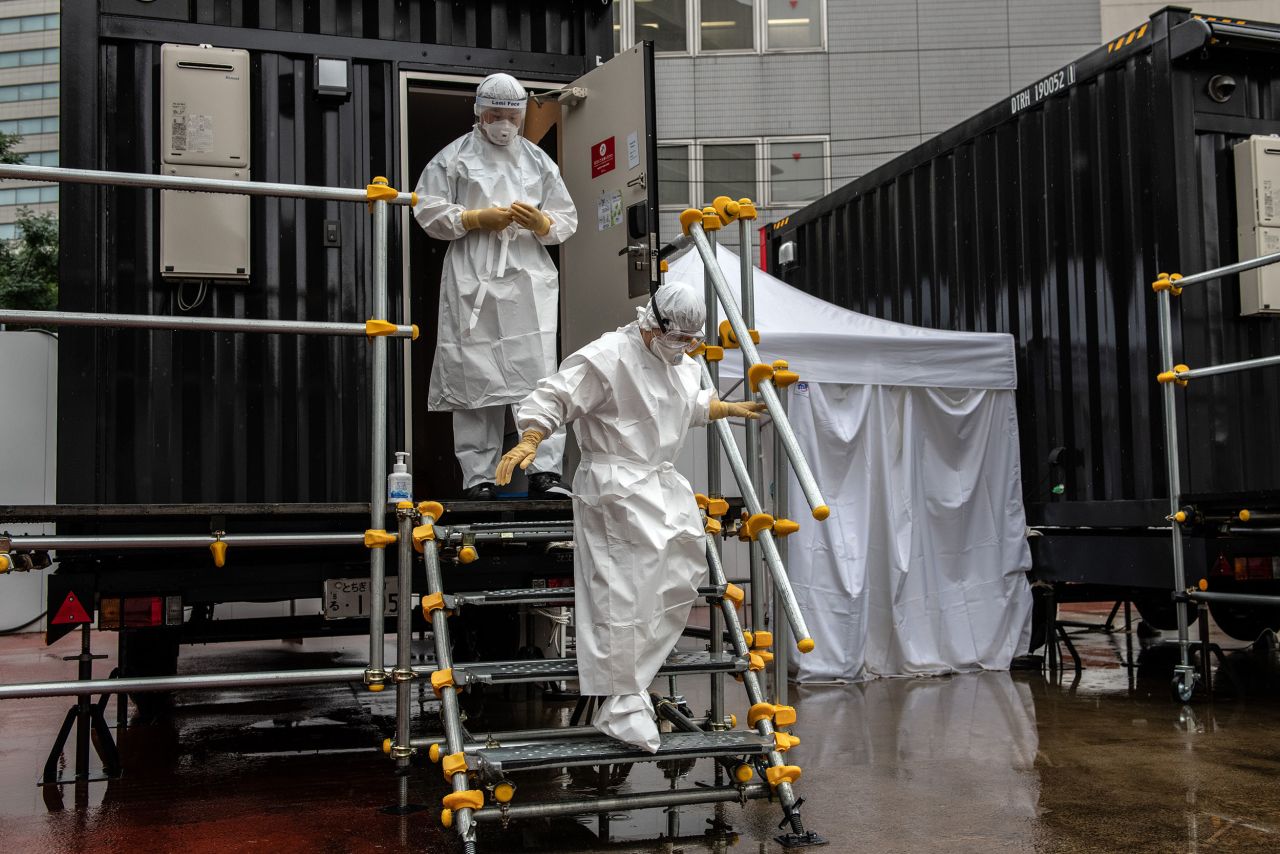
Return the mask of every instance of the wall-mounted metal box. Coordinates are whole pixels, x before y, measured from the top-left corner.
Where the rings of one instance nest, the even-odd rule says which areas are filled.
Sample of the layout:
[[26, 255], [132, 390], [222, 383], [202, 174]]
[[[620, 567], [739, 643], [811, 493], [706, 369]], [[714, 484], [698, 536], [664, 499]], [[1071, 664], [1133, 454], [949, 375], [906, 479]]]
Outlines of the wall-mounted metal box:
[[[247, 181], [250, 177], [250, 88], [248, 51], [166, 43], [161, 49], [161, 168], [162, 174]], [[246, 196], [166, 191], [161, 196], [160, 262], [162, 276], [169, 278], [248, 279], [250, 267], [250, 199]]]
[[[1280, 138], [1255, 135], [1233, 147], [1236, 185], [1237, 231], [1240, 261], [1280, 252]], [[1263, 314], [1280, 314], [1280, 265], [1272, 265], [1241, 273], [1240, 278], [1240, 315], [1245, 316]]]

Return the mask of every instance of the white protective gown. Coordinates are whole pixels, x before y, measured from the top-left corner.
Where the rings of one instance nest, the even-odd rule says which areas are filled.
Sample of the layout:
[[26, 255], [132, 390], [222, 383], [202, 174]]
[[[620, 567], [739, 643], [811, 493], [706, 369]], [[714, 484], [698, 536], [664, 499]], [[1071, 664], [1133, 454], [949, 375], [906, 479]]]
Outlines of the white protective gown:
[[[429, 410], [444, 411], [517, 403], [542, 379], [555, 370], [558, 315], [558, 273], [544, 246], [563, 243], [577, 228], [577, 212], [553, 160], [537, 146], [520, 136], [508, 146], [494, 145], [476, 128], [441, 150], [424, 169], [415, 188], [419, 198], [413, 215], [430, 236], [451, 241], [444, 260], [441, 282], [438, 337], [428, 395]], [[469, 232], [461, 224], [464, 210], [508, 206], [517, 201], [534, 204], [552, 219], [550, 231], [541, 237], [514, 224], [499, 233], [477, 228]]]
[[575, 580], [577, 659], [582, 695], [609, 695], [594, 723], [603, 732], [654, 752], [659, 745], [647, 689], [680, 636], [707, 570], [702, 522], [690, 485], [673, 465], [690, 427], [707, 424], [712, 391], [700, 389], [700, 370], [689, 357], [672, 367], [646, 349], [636, 322], [605, 335], [568, 357], [558, 373], [543, 380], [518, 408], [519, 429], [537, 428], [545, 433], [572, 421], [582, 456], [574, 478]]

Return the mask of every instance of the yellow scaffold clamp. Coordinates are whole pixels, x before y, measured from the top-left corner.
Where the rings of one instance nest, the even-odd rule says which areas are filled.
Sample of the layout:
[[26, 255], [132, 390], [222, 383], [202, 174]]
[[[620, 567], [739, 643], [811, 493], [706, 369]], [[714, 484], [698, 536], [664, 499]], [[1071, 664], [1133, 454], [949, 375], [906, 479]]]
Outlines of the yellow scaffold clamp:
[[776, 750], [781, 753], [788, 751], [792, 747], [797, 746], [801, 743], [801, 739], [797, 736], [781, 732], [774, 732]]
[[1159, 373], [1156, 380], [1161, 384], [1174, 383], [1181, 387], [1186, 387], [1190, 380], [1179, 377], [1181, 374], [1190, 370], [1189, 366], [1182, 364], [1177, 364], [1172, 370]]
[[745, 591], [738, 586], [732, 583], [727, 583], [725, 589], [724, 598], [729, 600], [736, 607], [742, 607], [745, 600]]
[[438, 592], [422, 597], [421, 603], [421, 609], [425, 618], [430, 622], [433, 622], [435, 612], [444, 610], [446, 617], [451, 616], [453, 612], [445, 609], [446, 604], [443, 593]]
[[797, 532], [800, 528], [799, 522], [788, 519], [777, 519], [774, 524], [773, 529], [774, 536], [780, 538], [785, 537]]
[[397, 542], [398, 535], [389, 533], [385, 530], [373, 529], [365, 530], [364, 537], [364, 544], [366, 548], [384, 548]]
[[752, 705], [748, 713], [748, 726], [754, 728], [760, 720], [770, 719], [776, 727], [793, 726], [797, 720], [797, 715], [794, 707], [787, 705], [777, 705], [763, 702]]
[[711, 206], [707, 206], [703, 208], [703, 218], [702, 223], [704, 231], [715, 231], [721, 228], [722, 222], [715, 208]]
[[442, 800], [444, 807], [441, 814], [441, 822], [444, 827], [449, 828], [453, 826], [453, 813], [458, 810], [467, 809], [475, 811], [481, 809], [484, 803], [484, 793], [480, 790], [466, 790], [459, 792], [453, 792], [445, 796]]
[[450, 782], [455, 774], [460, 773], [465, 773], [468, 769], [464, 752], [459, 752], [451, 754], [442, 757], [441, 764], [442, 773], [446, 782]]
[[774, 371], [772, 379], [776, 388], [781, 389], [785, 388], [799, 381], [799, 374], [789, 369], [788, 361], [779, 359], [774, 361], [772, 365]]
[[12, 569], [13, 565], [13, 561], [9, 554], [5, 553], [0, 553], [0, 574], [6, 573]]
[[690, 233], [690, 229], [693, 224], [702, 224], [704, 218], [703, 213], [700, 209], [693, 208], [689, 208], [681, 212], [678, 219], [682, 229], [683, 234], [687, 237]]
[[[448, 687], [456, 687], [452, 668], [447, 668], [432, 672], [430, 679], [433, 691], [436, 697], [440, 699], [443, 688]], [[437, 761], [437, 757], [433, 756], [432, 761]], [[432, 746], [438, 748], [438, 744]]]
[[739, 531], [739, 539], [745, 541], [756, 541], [760, 533], [765, 530], [772, 530], [775, 524], [775, 520], [771, 515], [764, 513], [759, 513], [750, 516], [743, 521]]
[[[718, 329], [719, 338], [721, 345], [724, 349], [738, 349], [740, 344], [729, 320], [726, 319], [720, 322]], [[759, 345], [760, 341], [760, 336], [758, 330], [750, 329], [749, 334], [754, 344]]]
[[755, 363], [748, 370], [748, 379], [751, 390], [755, 393], [759, 393], [759, 387], [762, 382], [766, 380], [772, 380], [774, 376], [774, 368], [770, 365], [762, 363]]
[[766, 769], [766, 777], [771, 787], [776, 787], [783, 782], [794, 784], [801, 776], [802, 772], [800, 766], [788, 765], [773, 767]]
[[710, 345], [703, 343], [689, 353], [690, 356], [694, 358], [701, 356], [708, 362], [718, 362], [723, 360], [724, 356], [724, 348], [717, 345]]
[[419, 554], [424, 552], [426, 542], [435, 540], [436, 536], [433, 524], [427, 523], [413, 528], [412, 533], [414, 548]]
[[738, 199], [738, 218], [744, 220], [754, 220], [758, 217], [756, 206], [752, 200], [746, 197]]
[[720, 220], [724, 225], [728, 225], [738, 219], [740, 212], [740, 206], [739, 202], [727, 196], [719, 196], [712, 200], [712, 208], [716, 213]]
[[[374, 209], [374, 203], [378, 201], [390, 202], [396, 199], [399, 193], [396, 189], [390, 186], [387, 178], [383, 176], [376, 176], [371, 183], [366, 186], [366, 194], [368, 210], [371, 214]], [[416, 206], [417, 200], [415, 193], [412, 197], [412, 203]]]
[[223, 531], [215, 531], [213, 535], [214, 540], [209, 546], [215, 567], [220, 568], [224, 568], [226, 561], [226, 556], [228, 545], [222, 538], [226, 533]]
[[1159, 293], [1165, 291], [1169, 291], [1172, 296], [1180, 296], [1184, 288], [1178, 287], [1176, 283], [1183, 278], [1180, 274], [1159, 273], [1157, 279], [1152, 284], [1152, 288], [1154, 292]]

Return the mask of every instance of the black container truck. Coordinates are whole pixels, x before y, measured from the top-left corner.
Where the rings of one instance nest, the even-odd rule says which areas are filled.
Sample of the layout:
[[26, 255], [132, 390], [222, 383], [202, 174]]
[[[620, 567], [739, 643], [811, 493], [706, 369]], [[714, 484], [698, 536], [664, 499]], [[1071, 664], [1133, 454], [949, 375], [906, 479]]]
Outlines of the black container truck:
[[[654, 123], [652, 46], [646, 43], [614, 56], [611, 5], [600, 0], [483, 0], [98, 0], [64, 4], [61, 21], [61, 166], [154, 175], [168, 169], [162, 133], [181, 107], [194, 122], [200, 109], [163, 102], [166, 45], [234, 52], [247, 67], [241, 118], [248, 129], [243, 157], [253, 181], [363, 188], [378, 175], [409, 192], [430, 156], [472, 127], [475, 86], [489, 73], [508, 72], [546, 98], [530, 104], [527, 134], [559, 161], [586, 227], [561, 251], [562, 293], [575, 287], [569, 268], [593, 270], [590, 294], [561, 306], [585, 306], [583, 315], [562, 312], [560, 333], [572, 347], [625, 319], [648, 290], [627, 279], [632, 259], [616, 255], [619, 245], [656, 245], [656, 205]], [[369, 525], [370, 350], [360, 338], [68, 328], [59, 335], [57, 507], [0, 507], [0, 534], [15, 522], [56, 522], [58, 535], [362, 531]], [[365, 322], [368, 316], [374, 250], [372, 220], [363, 204], [254, 197], [246, 203], [247, 263], [240, 277], [175, 279], [162, 257], [166, 213], [157, 190], [68, 183], [60, 188], [60, 311]], [[361, 547], [230, 551], [220, 568], [208, 553], [175, 550], [65, 552], [49, 582], [50, 615], [73, 590], [84, 603], [107, 600], [124, 630], [124, 671], [135, 676], [172, 672], [179, 643], [365, 632], [368, 619], [329, 620], [314, 610], [289, 616], [216, 619], [221, 603], [317, 599], [333, 579], [368, 578], [368, 553]], [[391, 208], [388, 275], [392, 322], [420, 324], [422, 340], [391, 348], [387, 451], [411, 450], [417, 498], [445, 500], [451, 521], [567, 519], [568, 503], [498, 502], [482, 506], [447, 501], [460, 493], [448, 413], [427, 413], [423, 401], [433, 353], [443, 243], [428, 238], [405, 208]], [[571, 551], [515, 547], [487, 549], [467, 571], [466, 589], [554, 584], [572, 576]], [[597, 229], [592, 215], [602, 191], [624, 199], [626, 221]], [[219, 61], [178, 63], [184, 73], [210, 72], [209, 85], [240, 81], [240, 71]], [[591, 147], [620, 133], [618, 168], [592, 171]], [[617, 289], [599, 288], [599, 271], [616, 272]], [[490, 631], [466, 637], [511, 639], [510, 632]], [[183, 117], [184, 144], [199, 131]], [[180, 224], [204, 240], [199, 221]], [[198, 81], [187, 89], [202, 98], [206, 87]], [[505, 646], [487, 657], [511, 657]]]
[[[1146, 619], [1161, 628], [1174, 628], [1164, 424], [1156, 375], [1171, 366], [1161, 365], [1152, 281], [1162, 272], [1191, 274], [1260, 254], [1238, 237], [1238, 198], [1234, 147], [1251, 137], [1280, 134], [1280, 25], [1206, 17], [1172, 6], [1084, 57], [763, 230], [763, 253], [768, 270], [807, 292], [865, 314], [925, 327], [1011, 333], [1016, 340], [1022, 477], [1036, 575], [1055, 583], [1060, 599], [1132, 599]], [[1261, 520], [1280, 510], [1280, 375], [1272, 368], [1194, 380], [1178, 393], [1183, 504], [1193, 510], [1186, 545], [1188, 582], [1207, 579], [1211, 590], [1280, 593], [1280, 542]], [[1265, 311], [1244, 316], [1240, 276], [1186, 291], [1174, 304], [1173, 349], [1180, 363], [1201, 367], [1280, 353], [1280, 317]], [[1213, 617], [1227, 634], [1251, 641], [1266, 627], [1280, 627], [1280, 609], [1213, 603]], [[1253, 523], [1240, 523], [1240, 510], [1249, 510]]]

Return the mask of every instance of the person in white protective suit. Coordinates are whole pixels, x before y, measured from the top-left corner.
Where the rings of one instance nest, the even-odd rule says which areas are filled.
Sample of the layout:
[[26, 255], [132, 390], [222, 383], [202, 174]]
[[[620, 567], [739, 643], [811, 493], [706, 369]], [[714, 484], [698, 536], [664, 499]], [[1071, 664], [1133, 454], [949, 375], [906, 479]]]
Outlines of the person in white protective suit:
[[[439, 152], [424, 169], [416, 187], [415, 218], [431, 237], [451, 241], [444, 259], [440, 290], [438, 338], [428, 392], [428, 410], [453, 412], [455, 452], [463, 473], [463, 487], [468, 498], [494, 498], [497, 492], [491, 478], [500, 457], [507, 408], [527, 395], [541, 378], [555, 371], [558, 310], [558, 273], [544, 246], [564, 243], [577, 229], [577, 212], [553, 159], [521, 135], [528, 93], [512, 76], [500, 73], [488, 76], [477, 89], [474, 128]], [[561, 428], [548, 438], [531, 467], [530, 497], [568, 497], [560, 478], [565, 436]]]
[[578, 668], [581, 694], [606, 697], [592, 722], [600, 732], [654, 753], [660, 742], [648, 687], [679, 638], [707, 568], [702, 521], [691, 486], [673, 465], [689, 429], [729, 415], [757, 418], [762, 404], [722, 402], [700, 386], [700, 367], [685, 354], [702, 342], [705, 313], [702, 290], [683, 282], [669, 282], [657, 290], [636, 321], [605, 335], [566, 358], [557, 373], [542, 380], [517, 408], [517, 425], [523, 432], [520, 443], [503, 457], [495, 477], [498, 484], [508, 481], [515, 466], [528, 467], [544, 438], [573, 421], [582, 459], [574, 478], [575, 594]]

